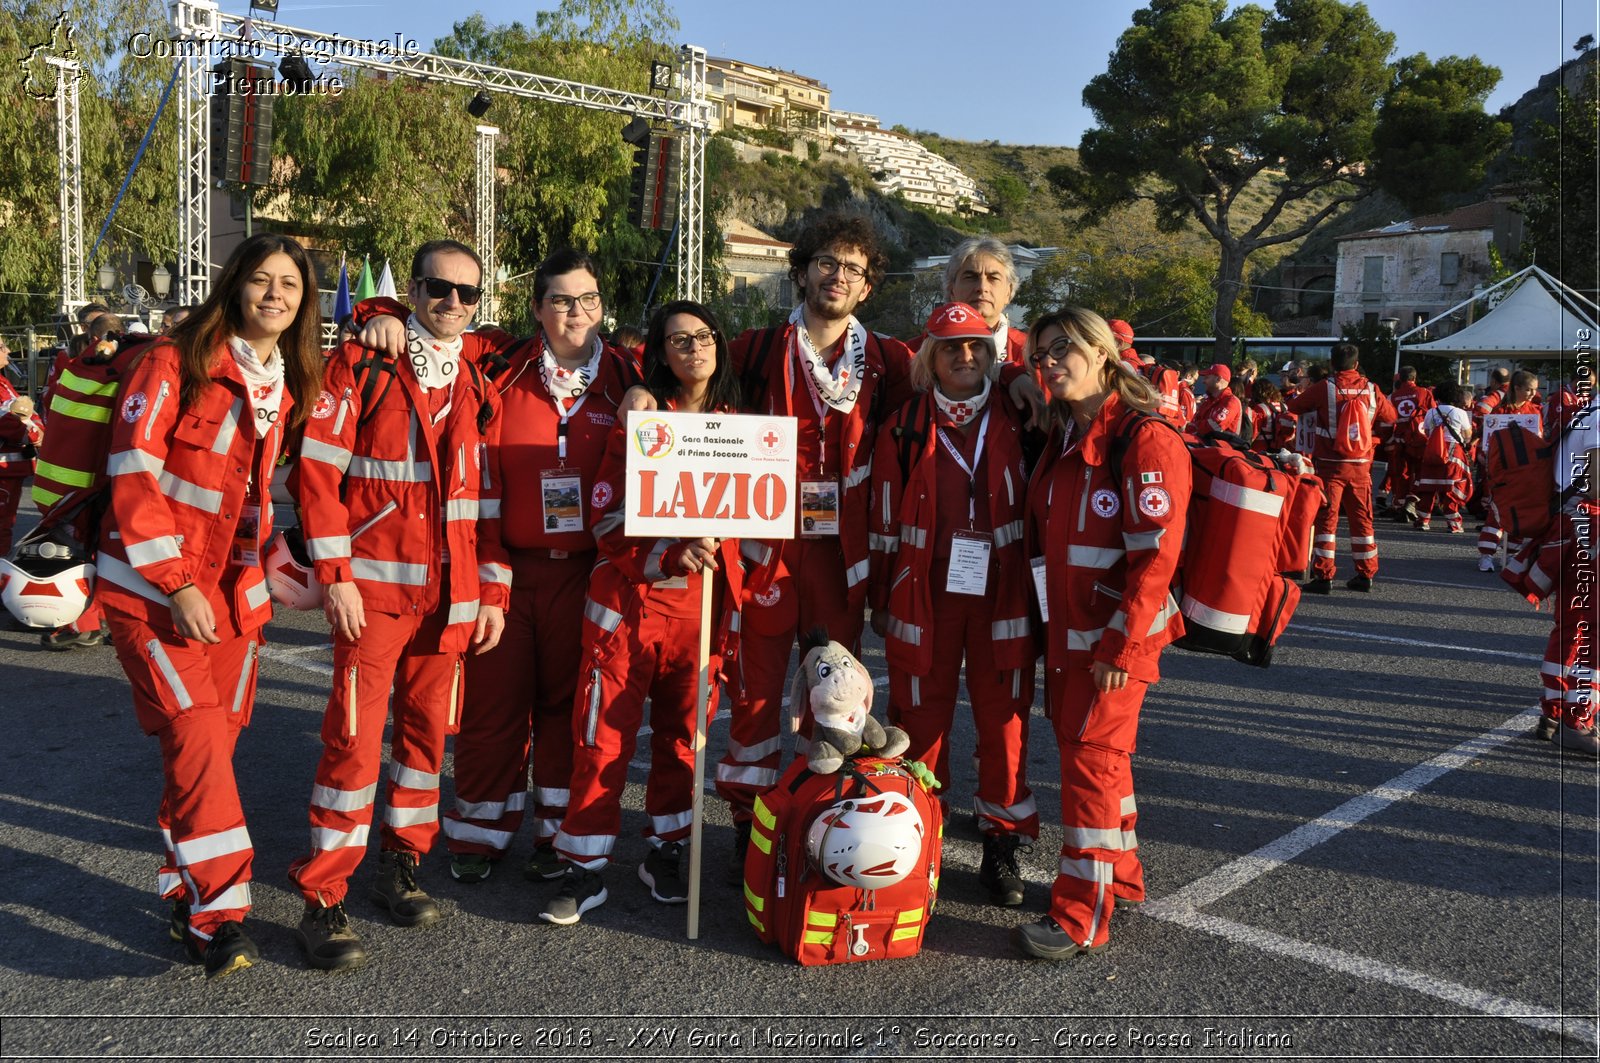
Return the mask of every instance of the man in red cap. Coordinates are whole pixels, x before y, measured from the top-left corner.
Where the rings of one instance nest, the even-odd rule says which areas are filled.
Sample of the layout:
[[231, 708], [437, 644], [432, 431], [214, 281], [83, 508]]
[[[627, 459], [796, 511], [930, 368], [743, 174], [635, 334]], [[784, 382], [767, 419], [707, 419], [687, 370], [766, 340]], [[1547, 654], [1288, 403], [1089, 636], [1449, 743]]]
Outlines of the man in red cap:
[[1134, 332], [1130, 324], [1120, 319], [1112, 319], [1107, 323], [1116, 341], [1119, 354], [1126, 358], [1132, 357], [1136, 364], [1139, 360], [1138, 352], [1133, 348]]
[[1194, 433], [1201, 436], [1213, 431], [1237, 434], [1240, 429], [1243, 409], [1242, 404], [1229, 388], [1232, 374], [1228, 364], [1216, 363], [1200, 374], [1200, 382], [1206, 397], [1199, 403], [1189, 428]]

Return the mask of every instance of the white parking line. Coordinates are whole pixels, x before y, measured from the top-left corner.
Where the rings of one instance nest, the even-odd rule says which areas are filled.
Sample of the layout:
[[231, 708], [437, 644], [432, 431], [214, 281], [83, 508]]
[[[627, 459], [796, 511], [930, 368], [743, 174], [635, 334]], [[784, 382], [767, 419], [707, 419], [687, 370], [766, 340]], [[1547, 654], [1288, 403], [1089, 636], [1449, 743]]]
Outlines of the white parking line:
[[1381, 575], [1381, 582], [1388, 582], [1403, 583], [1460, 589], [1475, 590], [1493, 589], [1498, 588], [1503, 590], [1508, 589], [1498, 580], [1474, 584], [1465, 584], [1409, 578], [1395, 577], [1387, 575]]
[[1399, 638], [1391, 636], [1343, 629], [1291, 623], [1286, 631], [1286, 635], [1302, 632], [1333, 635], [1352, 639], [1385, 643], [1391, 645], [1444, 649], [1471, 656], [1494, 656], [1510, 658], [1533, 665], [1542, 663], [1542, 657], [1523, 653]]

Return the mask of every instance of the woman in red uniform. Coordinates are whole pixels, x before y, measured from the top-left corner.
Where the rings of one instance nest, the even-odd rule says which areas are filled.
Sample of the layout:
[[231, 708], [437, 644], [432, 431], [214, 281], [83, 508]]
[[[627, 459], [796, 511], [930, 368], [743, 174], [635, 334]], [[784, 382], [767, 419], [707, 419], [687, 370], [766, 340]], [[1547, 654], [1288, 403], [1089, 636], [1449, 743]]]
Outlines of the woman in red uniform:
[[240, 924], [250, 907], [251, 847], [231, 762], [238, 733], [249, 721], [254, 698], [258, 650], [272, 610], [260, 558], [273, 519], [268, 489], [286, 432], [311, 412], [321, 381], [320, 324], [314, 270], [298, 242], [264, 234], [242, 243], [224, 267], [207, 300], [167, 339], [150, 349], [123, 382], [120, 416], [113, 417], [108, 472], [114, 478], [98, 554], [98, 589], [142, 729], [160, 741], [165, 781], [158, 819], [168, 850], [158, 879], [162, 897], [173, 899], [172, 932], [213, 977], [247, 967], [260, 955]]
[[[659, 903], [686, 903], [688, 886], [683, 874], [691, 817], [702, 579], [713, 578], [714, 660], [734, 661], [743, 578], [736, 540], [627, 538], [624, 534], [623, 486], [628, 438], [624, 420], [612, 434], [588, 503], [601, 556], [590, 577], [583, 626], [583, 670], [573, 710], [573, 768], [568, 809], [554, 846], [569, 864], [559, 889], [540, 913], [546, 922], [569, 926], [608, 898], [600, 871], [608, 864], [620, 828], [622, 791], [648, 697], [650, 701], [651, 753], [645, 803], [651, 849], [638, 873]], [[653, 316], [645, 342], [646, 382], [660, 409], [696, 413], [738, 412], [741, 388], [715, 317], [700, 304], [685, 300], [668, 303]], [[716, 709], [716, 690], [713, 685], [707, 719]]]
[[890, 683], [890, 719], [912, 738], [905, 757], [926, 763], [949, 784], [949, 743], [963, 661], [978, 737], [976, 812], [985, 843], [979, 878], [995, 904], [1011, 906], [1024, 902], [1016, 851], [1038, 837], [1038, 809], [1026, 781], [1027, 718], [1033, 702], [1036, 649], [1028, 597], [1029, 573], [1022, 535], [1026, 483], [1021, 414], [1004, 397], [996, 402], [989, 374], [998, 346], [983, 317], [964, 303], [949, 303], [935, 309], [909, 376], [920, 393], [886, 421], [874, 453], [870, 537], [872, 627], [885, 641]]
[[1133, 368], [1117, 356], [1114, 338], [1101, 316], [1070, 306], [1041, 318], [1030, 329], [1031, 352], [1054, 411], [1051, 433], [1028, 493], [1027, 540], [1045, 631], [1046, 710], [1055, 728], [1061, 761], [1064, 840], [1048, 913], [1042, 920], [1017, 927], [1016, 940], [1023, 953], [1045, 959], [1064, 959], [1105, 947], [1113, 905], [1137, 904], [1144, 899], [1143, 869], [1137, 854], [1136, 811], [1130, 766], [1145, 689], [1159, 678], [1157, 663], [1161, 649], [1183, 633], [1182, 617], [1169, 591], [1182, 544], [1191, 483], [1190, 460], [1180, 436], [1158, 417], [1144, 416], [1157, 408], [1158, 397]]
[[[1501, 401], [1490, 411], [1496, 415], [1518, 415], [1533, 420], [1526, 426], [1536, 434], [1543, 434], [1542, 409], [1537, 397], [1539, 381], [1536, 375], [1520, 369], [1512, 375], [1508, 389]], [[1500, 516], [1493, 500], [1485, 491], [1485, 522], [1478, 535], [1479, 571], [1494, 572], [1496, 568], [1495, 559], [1504, 538]], [[1519, 541], [1506, 544], [1508, 559], [1524, 545]], [[1487, 459], [1490, 433], [1484, 433], [1480, 453]]]

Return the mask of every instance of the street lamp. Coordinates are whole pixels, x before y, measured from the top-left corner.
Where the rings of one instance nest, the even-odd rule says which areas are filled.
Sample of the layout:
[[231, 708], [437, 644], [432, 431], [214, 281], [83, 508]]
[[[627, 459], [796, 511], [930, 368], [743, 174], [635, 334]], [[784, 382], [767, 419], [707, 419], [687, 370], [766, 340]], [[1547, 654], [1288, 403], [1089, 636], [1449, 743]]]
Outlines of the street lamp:
[[115, 269], [107, 263], [97, 269], [96, 276], [96, 284], [97, 290], [103, 293], [109, 293], [116, 287], [117, 275]]
[[164, 301], [168, 298], [171, 288], [171, 274], [164, 264], [156, 264], [151, 274], [151, 284], [152, 292], [157, 299]]

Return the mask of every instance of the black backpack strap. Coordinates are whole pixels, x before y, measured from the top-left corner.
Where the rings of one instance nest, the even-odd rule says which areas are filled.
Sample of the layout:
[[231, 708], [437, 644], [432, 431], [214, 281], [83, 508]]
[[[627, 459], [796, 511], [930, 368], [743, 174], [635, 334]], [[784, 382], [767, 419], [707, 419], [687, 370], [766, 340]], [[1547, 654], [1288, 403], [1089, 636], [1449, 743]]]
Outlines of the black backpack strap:
[[767, 369], [772, 349], [779, 334], [783, 331], [782, 325], [758, 330], [759, 335], [753, 342], [754, 350], [745, 367], [741, 380], [745, 402], [754, 406], [757, 394], [766, 397], [766, 383]]
[[896, 440], [900, 472], [900, 480], [903, 485], [908, 477], [915, 456], [925, 443], [932, 429], [933, 415], [933, 402], [931, 394], [926, 393], [918, 396], [909, 412], [907, 421], [890, 431]]
[[476, 415], [476, 425], [481, 437], [486, 434], [487, 428], [494, 415], [494, 409], [489, 399], [484, 375], [481, 369], [471, 361], [463, 360], [462, 363], [466, 368], [479, 399], [479, 408]]
[[391, 387], [397, 372], [396, 360], [382, 351], [364, 348], [360, 357], [353, 368], [360, 394], [362, 411], [357, 422], [358, 429], [369, 423]]

